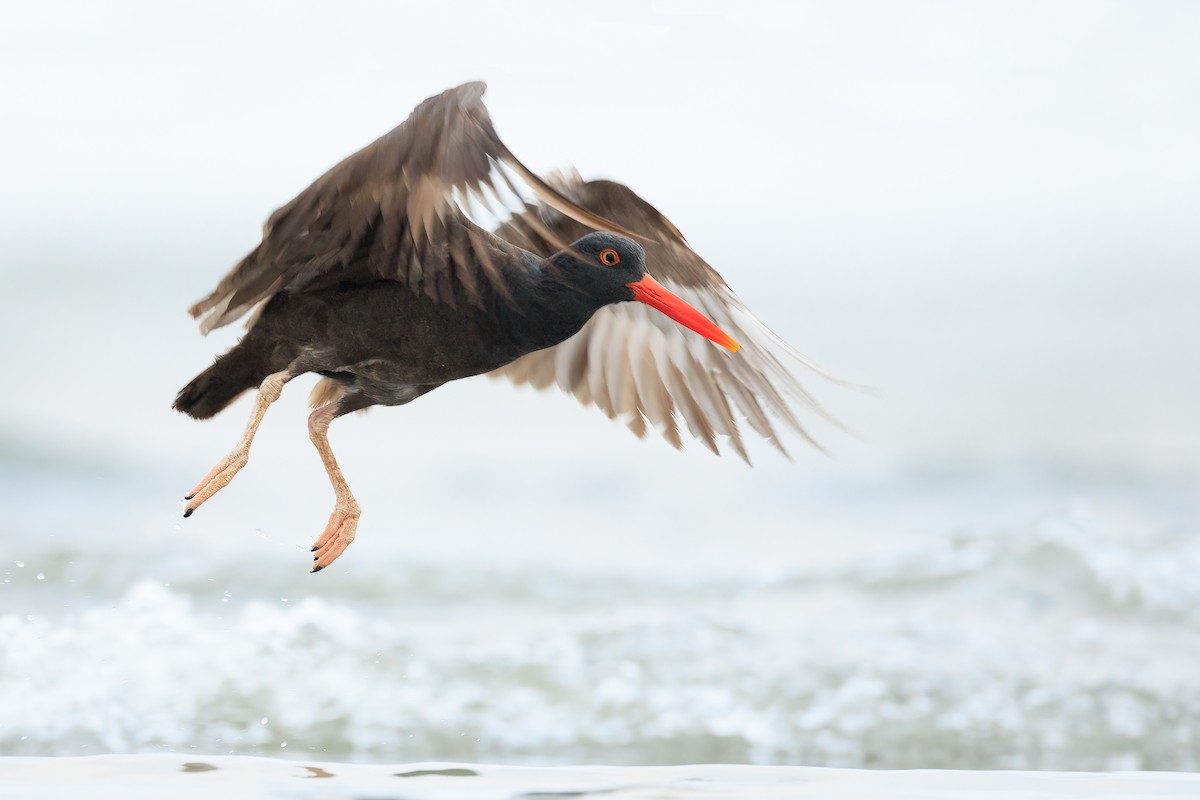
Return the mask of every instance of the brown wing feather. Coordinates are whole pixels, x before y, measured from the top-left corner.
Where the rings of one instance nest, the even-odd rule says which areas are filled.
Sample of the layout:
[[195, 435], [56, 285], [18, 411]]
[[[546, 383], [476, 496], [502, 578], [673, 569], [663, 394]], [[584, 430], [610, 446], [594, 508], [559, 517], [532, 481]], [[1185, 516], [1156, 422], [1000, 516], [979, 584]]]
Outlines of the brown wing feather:
[[392, 279], [408, 284], [414, 291], [453, 304], [460, 288], [470, 299], [478, 296], [478, 285], [485, 280], [503, 294], [508, 293], [501, 266], [514, 253], [513, 246], [469, 223], [455, 201], [457, 197], [480, 196], [480, 188], [493, 189], [498, 176], [507, 182], [506, 167], [524, 180], [538, 200], [584, 227], [631, 233], [577, 206], [526, 168], [499, 139], [482, 100], [486, 85], [473, 81], [421, 102], [404, 123], [330, 169], [291, 201], [273, 213], [264, 227], [263, 240], [223, 278], [215, 290], [188, 310], [206, 332], [236, 320], [255, 305], [282, 290], [299, 291], [341, 281]]
[[[714, 453], [723, 437], [744, 460], [748, 458], [739, 421], [748, 423], [751, 429], [786, 455], [777, 426], [788, 427], [818, 448], [792, 407], [801, 405], [830, 422], [834, 421], [793, 375], [793, 367], [806, 367], [824, 375], [754, 317], [716, 271], [688, 246], [680, 231], [665, 216], [623, 184], [601, 180], [585, 182], [576, 174], [552, 179], [553, 187], [579, 205], [641, 234], [649, 271], [663, 284], [711, 318], [742, 345], [735, 355], [715, 346], [643, 304], [626, 303], [601, 309], [576, 336], [560, 345], [527, 355], [490, 375], [543, 388], [556, 384], [586, 404], [594, 404], [611, 417], [620, 417], [639, 438], [651, 424], [675, 447], [680, 447], [679, 422]], [[536, 253], [548, 253], [555, 238], [573, 240], [587, 231], [579, 223], [544, 208], [530, 208], [496, 230], [499, 236]]]

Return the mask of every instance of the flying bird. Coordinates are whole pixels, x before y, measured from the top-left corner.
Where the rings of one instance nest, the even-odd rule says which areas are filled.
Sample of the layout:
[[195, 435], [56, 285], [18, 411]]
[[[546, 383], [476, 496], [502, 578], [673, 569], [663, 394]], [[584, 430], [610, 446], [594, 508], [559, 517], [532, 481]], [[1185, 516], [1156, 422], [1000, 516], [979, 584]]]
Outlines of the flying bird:
[[[188, 309], [205, 334], [249, 314], [245, 337], [178, 392], [173, 408], [200, 420], [214, 416], [249, 388], [259, 390], [241, 441], [185, 495], [185, 518], [225, 486], [247, 464], [250, 445], [265, 413], [289, 381], [308, 372], [322, 376], [313, 392], [308, 430], [334, 488], [335, 508], [313, 547], [313, 572], [329, 566], [354, 539], [361, 512], [330, 448], [327, 433], [333, 419], [373, 405], [403, 405], [450, 381], [484, 373], [541, 388], [557, 385], [643, 436], [653, 428], [675, 447], [682, 446], [680, 424], [716, 454], [721, 439], [748, 460], [739, 420], [786, 454], [776, 428], [781, 424], [810, 440], [793, 407], [798, 404], [828, 416], [792, 374], [792, 366], [810, 365], [752, 315], [716, 271], [693, 251], [673, 223], [620, 182], [583, 180], [573, 172], [544, 180], [525, 167], [499, 139], [482, 100], [486, 86], [473, 81], [427, 99], [395, 129], [332, 168], [268, 218], [261, 243], [232, 268], [212, 293]], [[476, 223], [481, 217], [497, 223], [491, 232]]]

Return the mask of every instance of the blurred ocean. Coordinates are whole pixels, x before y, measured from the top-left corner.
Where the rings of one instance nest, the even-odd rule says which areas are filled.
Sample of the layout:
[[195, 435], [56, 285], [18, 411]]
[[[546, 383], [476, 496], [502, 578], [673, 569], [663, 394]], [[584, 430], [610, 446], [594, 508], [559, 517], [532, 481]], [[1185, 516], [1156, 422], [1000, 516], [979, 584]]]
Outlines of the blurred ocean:
[[[446, 387], [406, 408], [378, 410], [340, 422], [333, 440], [365, 512], [358, 542], [326, 573], [307, 575], [308, 547], [329, 509], [327, 482], [303, 431], [305, 387], [293, 386], [267, 418], [247, 471], [191, 520], [179, 517], [178, 497], [237, 438], [248, 400], [210, 424], [194, 423], [168, 410], [172, 393], [218, 345], [195, 336], [179, 307], [192, 297], [142, 275], [137, 315], [105, 324], [106, 305], [28, 277], [7, 322], [33, 335], [41, 318], [59, 327], [42, 345], [79, 389], [38, 398], [8, 392], [0, 474], [0, 709], [0, 751], [13, 755], [190, 752], [398, 762], [446, 759], [540, 764], [737, 762], [868, 767], [1193, 770], [1200, 766], [1200, 497], [1188, 429], [1173, 443], [1136, 439], [1107, 458], [1088, 445], [983, 455], [972, 438], [933, 442], [941, 452], [880, 456], [888, 445], [822, 430], [833, 459], [797, 447], [794, 465], [759, 447], [754, 470], [692, 447], [680, 455], [658, 441], [641, 442], [574, 401], [477, 379]], [[851, 424], [901, 414], [909, 394], [970, 410], [1019, 385], [1015, 374], [1067, 370], [1094, 381], [1060, 342], [991, 363], [992, 376], [974, 384], [948, 358], [967, 347], [959, 339], [881, 399], [817, 383], [822, 396]], [[1117, 389], [1094, 394], [1089, 411], [1122, 426], [1164, 424]], [[877, 319], [876, 326], [918, 339], [940, 324]], [[1195, 364], [1195, 338], [1178, 337], [1173, 362]], [[1011, 410], [1031, 423], [1062, 399]], [[5, 337], [6, 363], [16, 363], [26, 338]], [[907, 352], [897, 333], [863, 347]], [[1142, 384], [1147, 407], [1172, 388]], [[1047, 315], [1102, 313], [1083, 302]]]
[[[734, 762], [882, 768], [1200, 770], [1200, 247], [1194, 6], [1063, 4], [1029, 19], [996, 6], [872, 7], [871, 20], [827, 6], [777, 7], [738, 45], [745, 15], [673, 16], [657, 5], [622, 33], [653, 56], [575, 75], [586, 97], [618, 97], [639, 124], [598, 133], [591, 101], [543, 102], [561, 70], [468, 36], [469, 65], [450, 69], [432, 55], [438, 36], [396, 53], [392, 23], [367, 26], [297, 12], [285, 36], [254, 37], [278, 16], [264, 6], [178, 20], [152, 4], [36, 17], [20, 39], [0, 32], [0, 64], [26, 77], [0, 87], [5, 192], [0, 201], [0, 755], [148, 753], [265, 755], [323, 761], [491, 761], [518, 764]], [[839, 377], [881, 388], [881, 398], [812, 378], [811, 388], [856, 435], [815, 424], [829, 458], [791, 440], [794, 463], [758, 446], [754, 466], [634, 437], [571, 399], [472, 378], [412, 403], [338, 421], [330, 438], [364, 512], [357, 542], [326, 572], [308, 575], [308, 549], [333, 506], [326, 477], [304, 431], [307, 380], [295, 381], [265, 419], [246, 471], [188, 521], [177, 501], [238, 438], [249, 400], [202, 425], [169, 411], [174, 392], [236, 338], [236, 329], [201, 338], [183, 311], [257, 240], [260, 220], [329, 165], [386, 130], [426, 95], [473, 76], [490, 79], [492, 117], [514, 151], [539, 171], [573, 160], [584, 175], [624, 179], [672, 218], [763, 321]], [[655, 66], [681, 87], [671, 103], [643, 71]], [[276, 78], [281, 63], [296, 71], [294, 90]], [[719, 54], [693, 46], [719, 35]]]

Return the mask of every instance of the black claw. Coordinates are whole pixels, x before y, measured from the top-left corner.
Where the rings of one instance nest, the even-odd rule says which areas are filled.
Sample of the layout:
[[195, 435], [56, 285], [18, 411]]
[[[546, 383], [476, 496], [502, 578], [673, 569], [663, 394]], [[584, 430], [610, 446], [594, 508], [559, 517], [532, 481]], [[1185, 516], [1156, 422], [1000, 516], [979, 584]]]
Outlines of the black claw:
[[183, 499], [186, 501], [193, 499], [195, 496], [195, 494], [188, 494], [190, 495], [185, 495]]
[[312, 568], [311, 572], [314, 573], [321, 571], [325, 567], [319, 565]]
[[311, 549], [310, 551], [313, 552], [317, 551], [319, 549], [317, 545], [314, 545]]
[[191, 516], [195, 509], [191, 508], [184, 511], [183, 516], [185, 518], [187, 518]]

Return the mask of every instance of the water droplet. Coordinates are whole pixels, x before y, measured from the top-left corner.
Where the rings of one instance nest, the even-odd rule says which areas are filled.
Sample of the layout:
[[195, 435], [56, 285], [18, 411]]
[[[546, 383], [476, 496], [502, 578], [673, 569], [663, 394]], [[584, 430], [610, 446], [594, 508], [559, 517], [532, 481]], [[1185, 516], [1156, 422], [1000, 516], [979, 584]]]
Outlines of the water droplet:
[[288, 598], [284, 597], [281, 597], [280, 600], [282, 602], [288, 602]]
[[287, 742], [285, 741], [280, 744], [280, 748], [286, 748], [287, 746]]
[[36, 579], [40, 581], [45, 580], [45, 577], [44, 573], [40, 572], [36, 574]]
[[182, 529], [181, 525], [179, 524], [175, 524], [172, 526], [174, 531], [181, 531]]
[[23, 568], [26, 564], [22, 561], [18, 560], [19, 561], [15, 561], [15, 565], [19, 568]]
[[261, 718], [260, 723], [260, 724], [265, 725], [267, 725], [269, 720], [268, 721], [268, 717], [265, 716]]
[[34, 615], [26, 615], [26, 620], [31, 622], [35, 620], [35, 619]]
[[221, 599], [221, 603], [228, 603], [230, 598], [233, 597], [229, 591], [225, 591]]

